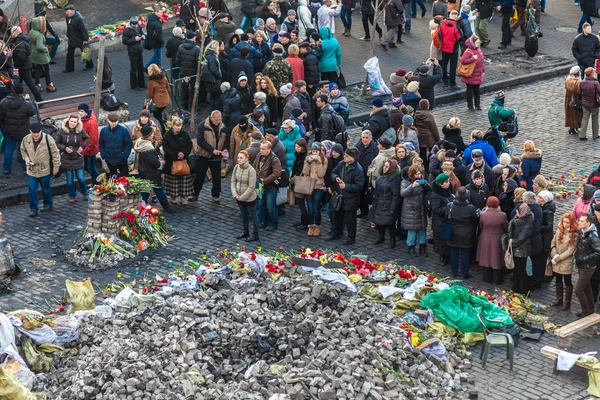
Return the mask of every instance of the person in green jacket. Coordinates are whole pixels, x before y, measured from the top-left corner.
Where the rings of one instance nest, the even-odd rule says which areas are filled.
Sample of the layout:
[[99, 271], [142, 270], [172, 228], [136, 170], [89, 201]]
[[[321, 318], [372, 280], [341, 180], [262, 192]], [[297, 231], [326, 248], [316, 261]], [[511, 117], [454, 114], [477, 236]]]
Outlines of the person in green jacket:
[[42, 92], [45, 90], [41, 87], [40, 80], [41, 76], [44, 76], [46, 83], [46, 89], [50, 92], [55, 92], [56, 89], [51, 80], [50, 75], [50, 69], [49, 65], [51, 58], [46, 43], [45, 30], [46, 32], [45, 20], [38, 17], [32, 18], [30, 34], [31, 57], [33, 65], [35, 83], [39, 91]]
[[339, 85], [339, 80], [337, 72], [342, 60], [342, 51], [338, 41], [333, 36], [329, 27], [320, 27], [320, 34], [322, 41], [322, 51], [320, 61], [321, 80], [329, 80], [330, 82], [334, 82]]
[[514, 109], [506, 108], [504, 106], [505, 94], [503, 90], [495, 91], [495, 97], [490, 106], [488, 110], [488, 119], [492, 128], [498, 126], [505, 120], [509, 117], [515, 114]]
[[280, 132], [279, 130], [278, 138], [285, 148], [286, 152], [286, 166], [289, 172], [291, 173], [295, 158], [295, 144], [297, 140], [301, 138], [299, 128], [293, 120], [286, 120], [282, 122]]

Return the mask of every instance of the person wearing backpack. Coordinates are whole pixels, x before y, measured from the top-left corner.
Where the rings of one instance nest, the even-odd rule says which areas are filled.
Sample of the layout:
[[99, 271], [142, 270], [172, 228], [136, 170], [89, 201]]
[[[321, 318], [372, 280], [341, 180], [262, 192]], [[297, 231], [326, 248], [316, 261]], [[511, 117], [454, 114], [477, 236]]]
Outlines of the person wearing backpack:
[[506, 109], [504, 105], [505, 101], [505, 93], [502, 89], [495, 92], [494, 99], [491, 104], [488, 110], [488, 118], [491, 127], [498, 126], [508, 118], [515, 114], [516, 117], [516, 113], [513, 109], [507, 108]]

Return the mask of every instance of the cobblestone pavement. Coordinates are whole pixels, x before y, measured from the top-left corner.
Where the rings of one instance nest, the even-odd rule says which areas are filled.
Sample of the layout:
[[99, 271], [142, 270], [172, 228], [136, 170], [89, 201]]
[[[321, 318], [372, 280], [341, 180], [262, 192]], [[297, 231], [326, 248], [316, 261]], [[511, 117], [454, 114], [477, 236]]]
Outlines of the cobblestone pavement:
[[[69, 248], [85, 224], [86, 202], [81, 200], [73, 205], [67, 203], [67, 196], [57, 196], [53, 212], [29, 219], [27, 205], [13, 206], [4, 210], [4, 223], [0, 232], [10, 240], [18, 263], [27, 271], [12, 284], [13, 292], [0, 298], [0, 309], [7, 311], [27, 306], [47, 313], [48, 307], [45, 300], [54, 305], [63, 293], [65, 279], [80, 279], [90, 276], [88, 272], [75, 268], [64, 261], [59, 251]], [[600, 149], [600, 141], [581, 142], [575, 137], [567, 135], [562, 123], [563, 79], [557, 78], [551, 80], [523, 86], [507, 91], [506, 105], [519, 111], [521, 132], [514, 141], [519, 150], [526, 139], [532, 139], [544, 151], [543, 174], [547, 177], [555, 177], [581, 168], [588, 172], [598, 161], [592, 154]], [[530, 400], [553, 399], [586, 399], [587, 376], [578, 370], [553, 376], [546, 371], [546, 359], [539, 352], [543, 345], [556, 346], [557, 341], [554, 335], [545, 334], [539, 342], [521, 341], [516, 349], [514, 373], [508, 373], [508, 364], [500, 351], [493, 351], [486, 370], [482, 369], [478, 356], [480, 347], [473, 347], [473, 368], [470, 372], [481, 399], [525, 399]], [[182, 265], [189, 258], [196, 258], [205, 251], [209, 253], [225, 248], [238, 250], [242, 244], [234, 238], [239, 231], [238, 208], [230, 198], [229, 184], [225, 181], [221, 204], [216, 206], [210, 199], [209, 188], [205, 188], [200, 201], [167, 217], [175, 238], [166, 248], [158, 250], [142, 267], [142, 273], [147, 272], [151, 278], [155, 273], [164, 274], [168, 271], [167, 263], [172, 260], [175, 266]], [[331, 248], [368, 254], [381, 260], [395, 260], [442, 274], [449, 272], [447, 267], [440, 266], [433, 254], [428, 258], [409, 258], [403, 242], [393, 252], [385, 246], [373, 246], [376, 235], [364, 220], [359, 220], [359, 232], [356, 245], [344, 248], [337, 242], [329, 243], [320, 238], [310, 238], [296, 232], [291, 225], [300, 219], [297, 207], [287, 207], [286, 215], [280, 219], [279, 229], [271, 234], [261, 230], [262, 245], [267, 251], [279, 248], [298, 249], [302, 246], [317, 248]], [[469, 112], [464, 103], [443, 105], [434, 112], [440, 128], [452, 115], [461, 117], [465, 140], [472, 129], [488, 129], [486, 112]], [[575, 313], [579, 311], [578, 302], [573, 298], [573, 309], [567, 312], [549, 311], [550, 320], [558, 324], [566, 324], [576, 319]], [[596, 349], [597, 340], [585, 339], [579, 334], [574, 341], [574, 353]], [[543, 290], [533, 292], [532, 297], [545, 305], [553, 300], [554, 287], [545, 286]], [[91, 275], [96, 285], [113, 281], [116, 273], [115, 268]], [[472, 271], [474, 278], [466, 284], [487, 290], [495, 288], [482, 282], [480, 268], [474, 267]], [[26, 260], [31, 257], [56, 260], [56, 266], [38, 266]], [[558, 202], [557, 217], [572, 208], [572, 200]], [[122, 268], [125, 283], [135, 279], [134, 267]], [[489, 94], [482, 99], [482, 105], [489, 105], [492, 99]], [[325, 215], [323, 227], [326, 232], [330, 226]], [[498, 289], [510, 288], [508, 282]]]

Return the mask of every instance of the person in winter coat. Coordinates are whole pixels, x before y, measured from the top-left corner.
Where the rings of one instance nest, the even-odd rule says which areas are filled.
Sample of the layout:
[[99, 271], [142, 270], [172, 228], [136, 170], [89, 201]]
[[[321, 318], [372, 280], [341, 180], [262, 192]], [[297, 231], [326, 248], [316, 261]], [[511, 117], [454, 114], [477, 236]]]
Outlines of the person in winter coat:
[[294, 200], [300, 211], [300, 222], [293, 225], [297, 231], [309, 231], [309, 236], [313, 236], [314, 230], [309, 225], [308, 220], [307, 203], [305, 200], [306, 196], [304, 194], [296, 193], [295, 188], [296, 178], [302, 176], [306, 159], [309, 154], [308, 144], [304, 138], [296, 140], [294, 147], [295, 151], [293, 157], [293, 165], [289, 174], [290, 178], [290, 189], [294, 194]]
[[[459, 16], [457, 20], [457, 27], [461, 35], [459, 42], [460, 49], [462, 55], [466, 50], [466, 42], [473, 36], [474, 32], [472, 25], [472, 21], [476, 18], [470, 16], [471, 8], [468, 4], [465, 4], [459, 12]], [[459, 4], [458, 1], [454, 3], [458, 8]]]
[[[309, 92], [308, 91], [307, 83], [302, 80], [296, 82], [296, 90], [294, 96], [298, 101], [300, 105], [298, 108], [302, 111], [303, 115], [302, 119], [304, 126], [305, 133], [310, 130], [311, 126], [313, 122], [313, 115], [312, 100]], [[299, 115], [294, 115], [294, 109], [292, 109], [292, 115], [298, 119]], [[302, 128], [301, 133], [302, 135]]]
[[523, 195], [523, 203], [528, 205], [534, 218], [533, 227], [533, 231], [530, 239], [531, 241], [531, 251], [529, 255], [532, 261], [533, 275], [531, 281], [531, 287], [537, 289], [541, 288], [541, 284], [543, 279], [547, 254], [543, 254], [542, 232], [543, 214], [542, 210], [537, 201], [537, 196], [532, 192], [525, 192]]
[[369, 206], [368, 190], [370, 185], [369, 184], [368, 169], [379, 152], [378, 143], [374, 140], [371, 132], [367, 130], [363, 130], [360, 141], [355, 146], [359, 155], [357, 160], [364, 174], [363, 180], [364, 186], [360, 194], [360, 209], [361, 213], [358, 217], [362, 218], [366, 218], [368, 214]]
[[587, 139], [587, 130], [590, 117], [592, 121], [592, 138], [597, 139], [599, 134], [598, 125], [598, 113], [600, 105], [598, 101], [598, 96], [600, 96], [600, 84], [597, 79], [596, 74], [593, 68], [590, 67], [585, 69], [585, 79], [580, 84], [581, 95], [583, 111], [581, 130], [578, 138], [583, 141]]
[[404, 19], [404, 8], [401, 0], [392, 0], [385, 3], [384, 22], [386, 26], [387, 30], [386, 34], [380, 42], [380, 46], [387, 51], [389, 46], [391, 48], [396, 48], [396, 35], [398, 38], [398, 43], [404, 43], [401, 39], [402, 30], [401, 26]]
[[46, 89], [50, 92], [56, 91], [56, 89], [52, 83], [50, 76], [50, 69], [49, 64], [51, 60], [48, 49], [46, 46], [46, 38], [45, 34], [46, 30], [45, 18], [36, 17], [32, 19], [31, 25], [31, 29], [29, 32], [31, 51], [31, 58], [34, 68], [34, 77], [36, 86], [39, 91], [44, 91], [40, 84], [40, 78], [43, 74], [46, 82]]
[[377, 229], [379, 233], [379, 237], [375, 242], [376, 245], [384, 242], [385, 238], [385, 231], [388, 230], [390, 238], [390, 248], [396, 247], [396, 221], [398, 218], [400, 210], [400, 192], [401, 184], [400, 171], [395, 160], [391, 159], [384, 163], [381, 176], [379, 176], [375, 184], [375, 192], [373, 201], [373, 205], [370, 210], [370, 214], [371, 228]]
[[312, 177], [315, 181], [314, 189], [311, 195], [305, 195], [306, 204], [307, 208], [308, 236], [320, 236], [321, 232], [321, 205], [323, 197], [326, 192], [324, 191], [325, 185], [325, 176], [328, 169], [328, 161], [322, 150], [322, 144], [319, 142], [313, 142], [310, 153], [304, 159], [302, 171], [302, 175]]
[[581, 232], [574, 255], [575, 263], [578, 269], [578, 273], [579, 277], [575, 288], [575, 292], [581, 305], [581, 313], [576, 313], [577, 317], [585, 317], [594, 313], [595, 309], [595, 301], [590, 285], [590, 281], [600, 260], [600, 240], [595, 225], [592, 224], [592, 219], [591, 215], [586, 213], [579, 218], [579, 228]]
[[29, 134], [25, 136], [20, 145], [20, 151], [24, 159], [27, 166], [28, 189], [30, 208], [30, 217], [36, 217], [39, 209], [38, 187], [41, 186], [43, 197], [43, 211], [48, 211], [53, 209], [52, 189], [50, 184], [52, 176], [58, 174], [60, 163], [60, 158], [59, 151], [52, 136], [42, 132], [42, 125], [37, 122], [31, 123], [31, 130]]
[[266, 63], [273, 59], [273, 54], [271, 49], [267, 43], [265, 33], [262, 31], [257, 31], [252, 42], [252, 46], [261, 53], [261, 57], [252, 56], [254, 71], [255, 73], [262, 72]]
[[[142, 136], [135, 142], [134, 149], [139, 156], [139, 178], [151, 181], [155, 186], [153, 190], [158, 200], [162, 207], [164, 212], [171, 212], [168, 200], [165, 194], [161, 179], [161, 170], [164, 166], [164, 161], [161, 161], [158, 151], [154, 148], [153, 140], [154, 130], [148, 126], [142, 127]], [[150, 196], [150, 192], [142, 192], [141, 197], [146, 203]]]
[[249, 81], [252, 81], [254, 78], [254, 67], [252, 62], [247, 58], [252, 48], [246, 47], [242, 47], [239, 52], [240, 56], [232, 59], [229, 65], [229, 72], [232, 79], [237, 79], [242, 72], [247, 76]]
[[299, 38], [302, 42], [307, 39], [307, 31], [315, 29], [315, 27], [312, 22], [312, 14], [308, 6], [309, 0], [298, 0], [298, 8], [296, 9], [298, 25], [298, 32]]
[[262, 73], [270, 78], [275, 88], [279, 88], [290, 82], [292, 82], [294, 77], [292, 68], [289, 62], [283, 58], [283, 48], [280, 44], [276, 44], [273, 48], [274, 59], [268, 62], [267, 61]]
[[350, 148], [345, 152], [343, 162], [338, 163], [332, 172], [331, 176], [335, 184], [335, 188], [336, 192], [342, 195], [341, 206], [341, 212], [336, 210], [334, 213], [334, 223], [332, 233], [327, 237], [326, 241], [331, 241], [341, 237], [343, 222], [345, 220], [348, 237], [344, 244], [350, 245], [355, 243], [357, 228], [357, 211], [360, 207], [361, 193], [365, 185], [364, 173], [361, 166], [358, 161], [359, 157], [359, 151], [355, 148]]
[[131, 134], [126, 126], [119, 124], [117, 112], [110, 112], [107, 117], [107, 121], [108, 125], [103, 127], [100, 132], [99, 145], [101, 157], [104, 159], [109, 169], [110, 175], [129, 176], [129, 171], [127, 161], [132, 149], [132, 141]]
[[593, 199], [593, 195], [597, 187], [588, 184], [584, 184], [583, 189], [580, 196], [577, 200], [575, 204], [571, 213], [577, 220], [584, 214], [588, 212], [589, 206]]
[[179, 78], [189, 77], [189, 81], [181, 81], [181, 105], [183, 109], [190, 110], [193, 105], [189, 104], [193, 101], [194, 89], [198, 65], [198, 61], [200, 56], [200, 48], [195, 41], [195, 34], [189, 30], [190, 33], [189, 38], [186, 33], [186, 39], [179, 47], [175, 56], [176, 64], [180, 67], [179, 72]]
[[485, 71], [484, 56], [481, 50], [481, 40], [476, 36], [474, 35], [465, 41], [466, 50], [461, 57], [461, 61], [463, 65], [470, 65], [476, 63], [472, 75], [469, 77], [461, 77], [461, 82], [465, 83], [467, 87], [466, 92], [466, 97], [469, 110], [474, 110], [474, 106], [477, 110], [481, 110], [480, 97], [480, 85], [482, 84]]
[[[239, 206], [243, 229], [242, 233], [235, 237], [238, 239], [244, 239], [249, 242], [255, 241], [259, 240], [259, 221], [257, 211], [257, 195], [256, 191], [257, 173], [249, 161], [249, 153], [245, 150], [240, 150], [236, 157], [237, 163], [232, 172], [231, 181], [231, 193]], [[249, 233], [249, 224], [251, 218], [253, 226], [252, 234]]]
[[572, 46], [572, 52], [573, 56], [577, 61], [579, 67], [582, 72], [589, 67], [594, 67], [595, 61], [600, 51], [600, 43], [597, 39], [596, 35], [592, 34], [592, 26], [586, 22], [580, 30], [584, 30], [574, 40]]
[[573, 256], [577, 247], [580, 232], [579, 232], [577, 220], [572, 214], [565, 213], [561, 218], [550, 245], [551, 249], [550, 255], [550, 259], [552, 267], [551, 273], [556, 279], [556, 299], [552, 306], [562, 306], [560, 310], [566, 310], [570, 309], [571, 302], [573, 291], [572, 277], [574, 261]]
[[487, 200], [490, 194], [490, 190], [488, 186], [485, 182], [484, 176], [480, 170], [473, 170], [471, 177], [471, 182], [465, 187], [470, 194], [470, 203], [474, 205], [478, 210], [483, 210], [487, 204]]
[[231, 88], [230, 82], [223, 82], [221, 85], [222, 96], [223, 112], [223, 121], [226, 127], [228, 132], [231, 132], [237, 124], [240, 117], [240, 97], [235, 88]]
[[[146, 86], [144, 75], [143, 52], [143, 42], [146, 37], [143, 33], [142, 29], [139, 25], [138, 17], [131, 17], [122, 35], [122, 43], [127, 46], [127, 52], [130, 63], [130, 88], [135, 89], [138, 87], [145, 88]], [[172, 37], [167, 44], [173, 47], [173, 41], [180, 42], [179, 38], [175, 36]], [[173, 54], [168, 51], [172, 51], [172, 47], [167, 46], [167, 57], [172, 58]], [[175, 67], [172, 60], [171, 62], [171, 68]]]
[[463, 186], [460, 180], [456, 175], [455, 170], [453, 163], [444, 161], [441, 166], [441, 173], [443, 173], [449, 176], [449, 179], [452, 186], [452, 190], [454, 194], [455, 193]]
[[347, 125], [349, 124], [350, 107], [347, 98], [345, 97], [337, 84], [333, 82], [329, 84], [329, 90], [328, 103], [332, 106], [333, 110], [337, 112], [344, 120]]
[[494, 6], [495, 2], [492, 0], [475, 0], [475, 10], [477, 10], [477, 17], [475, 21], [475, 34], [481, 39], [482, 43], [482, 47], [487, 47], [490, 42], [488, 33], [487, 29], [489, 20], [493, 15], [494, 11]]
[[495, 151], [493, 147], [486, 142], [488, 141], [482, 140], [484, 136], [482, 130], [472, 130], [470, 138], [471, 142], [469, 146], [464, 150], [463, 157], [465, 164], [471, 164], [473, 161], [472, 152], [475, 150], [480, 150], [483, 154], [486, 165], [487, 165], [491, 168], [498, 164], [498, 159]]
[[505, 108], [505, 94], [503, 90], [495, 91], [494, 98], [488, 110], [488, 118], [491, 127], [499, 126], [501, 123], [511, 116], [516, 114], [514, 110], [509, 108]]
[[404, 116], [404, 111], [406, 111], [403, 101], [401, 97], [393, 97], [392, 100], [392, 106], [389, 111], [389, 115], [392, 121], [392, 127], [396, 133], [402, 126], [402, 120]]
[[213, 202], [220, 203], [221, 181], [221, 163], [223, 155], [227, 152], [225, 146], [227, 131], [222, 119], [222, 115], [220, 111], [214, 110], [204, 122], [199, 125], [196, 138], [192, 140], [194, 151], [197, 156], [196, 176], [194, 182], [194, 195], [191, 199], [196, 202], [202, 189], [206, 175], [207, 170], [210, 169], [212, 177], [212, 187], [211, 191]]
[[395, 146], [395, 154], [394, 158], [398, 163], [399, 169], [402, 170], [411, 166], [413, 159], [412, 155], [408, 153], [406, 146], [403, 144], [399, 144]]
[[467, 184], [471, 183], [472, 176], [473, 170], [480, 170], [483, 174], [486, 183], [490, 189], [493, 189], [493, 173], [490, 167], [485, 163], [484, 158], [483, 152], [479, 149], [475, 149], [471, 154], [473, 161], [471, 164], [468, 164], [465, 170], [465, 183]]
[[163, 113], [165, 109], [170, 103], [169, 84], [168, 79], [163, 71], [155, 64], [151, 64], [148, 69], [148, 84], [146, 94], [146, 98], [150, 100], [154, 106], [152, 113], [154, 118], [158, 121], [161, 128], [161, 132], [165, 132], [165, 128], [163, 118]]
[[469, 191], [465, 188], [461, 187], [456, 193], [456, 199], [449, 208], [448, 214], [448, 218], [451, 222], [451, 235], [448, 244], [450, 251], [450, 258], [451, 274], [456, 277], [459, 273], [459, 256], [460, 258], [460, 274], [463, 279], [467, 279], [470, 277], [469, 273], [470, 251], [472, 247], [476, 245], [476, 232], [478, 224], [479, 212], [469, 201]]
[[[83, 46], [88, 43], [89, 37], [88, 31], [84, 19], [78, 11], [75, 11], [75, 8], [72, 4], [65, 7], [66, 22], [67, 30], [66, 35], [68, 39], [68, 45], [66, 63], [64, 72], [69, 73], [74, 71], [75, 61], [74, 57], [75, 49], [83, 49]], [[94, 65], [91, 57], [84, 68], [87, 70], [92, 70]]]
[[172, 175], [172, 169], [173, 163], [177, 161], [187, 161], [192, 148], [192, 142], [188, 133], [183, 130], [183, 122], [179, 117], [173, 116], [171, 129], [162, 137], [162, 146], [164, 153], [164, 165], [163, 169], [164, 177], [164, 190], [171, 204], [177, 205], [177, 198], [179, 197], [182, 205], [188, 205], [187, 198], [193, 195], [193, 180], [191, 174], [185, 175]]
[[[443, 73], [442, 68], [439, 64], [439, 60], [436, 59], [428, 61], [417, 69], [419, 81], [418, 82], [418, 90], [422, 98], [429, 100], [430, 109], [435, 108], [435, 97], [434, 88], [442, 79]], [[432, 74], [429, 75], [430, 65], [433, 65], [432, 70]], [[419, 108], [412, 105], [415, 109]], [[407, 103], [408, 106], [413, 104]]]
[[402, 228], [408, 231], [407, 243], [410, 255], [416, 256], [415, 246], [418, 240], [419, 248], [419, 254], [427, 257], [426, 242], [427, 212], [426, 200], [431, 190], [429, 183], [424, 178], [424, 173], [423, 169], [414, 165], [408, 169], [408, 180], [403, 180], [401, 186], [401, 195], [404, 200], [403, 202], [401, 216], [401, 224]]
[[80, 188], [80, 192], [82, 196], [87, 197], [87, 187], [84, 175], [84, 161], [83, 150], [88, 144], [89, 137], [83, 129], [81, 121], [78, 115], [72, 115], [63, 120], [61, 128], [57, 136], [56, 144], [61, 153], [61, 168], [65, 171], [69, 198], [69, 203], [75, 203], [76, 199], [76, 195], [75, 178], [79, 182]]
[[568, 77], [565, 82], [564, 116], [565, 122], [565, 127], [569, 127], [569, 134], [579, 134], [578, 130], [581, 126], [583, 115], [583, 110], [570, 106], [571, 101], [576, 98], [581, 100], [581, 90], [580, 86], [581, 82], [581, 72], [579, 66], [573, 66], [571, 69]]
[[[321, 25], [320, 34], [322, 40], [321, 47], [322, 51], [319, 63], [322, 79], [339, 84], [337, 71], [341, 64], [342, 58], [342, 51], [338, 41], [333, 36], [332, 28]], [[322, 9], [326, 7], [321, 7]]]
[[286, 166], [289, 172], [291, 172], [294, 163], [295, 145], [296, 141], [301, 138], [299, 131], [299, 127], [295, 123], [294, 121], [289, 120], [285, 120], [282, 124], [279, 133], [278, 137], [280, 141], [284, 146], [286, 150]]
[[512, 247], [513, 259], [515, 265], [514, 272], [515, 280], [512, 287], [512, 291], [526, 295], [530, 289], [530, 279], [527, 273], [526, 268], [527, 259], [530, 255], [531, 251], [531, 237], [533, 232], [534, 218], [527, 204], [521, 204], [516, 213], [516, 218], [512, 219], [509, 224], [507, 234], [503, 240], [503, 247], [506, 249], [509, 245]]
[[[256, 171], [250, 163], [247, 150], [240, 150], [236, 157], [237, 163], [231, 174], [231, 194], [237, 202], [242, 220], [242, 233], [236, 236], [237, 239], [246, 239], [247, 242], [253, 242], [258, 240], [258, 216], [256, 208], [257, 199], [256, 190]], [[250, 219], [252, 219], [252, 234], [249, 233], [250, 223]]]
[[328, 99], [327, 95], [323, 94], [318, 96], [317, 96], [315, 104], [317, 109], [319, 110], [319, 116], [317, 124], [317, 131], [313, 131], [315, 135], [315, 140], [329, 140], [334, 141], [336, 136], [339, 132], [335, 129], [333, 121], [333, 113], [335, 112], [330, 104], [328, 104]]
[[[365, 35], [359, 39], [365, 41], [370, 41], [371, 29], [368, 24], [375, 25], [375, 29], [380, 39], [382, 38], [383, 34], [381, 27], [374, 21], [374, 4], [373, 0], [361, 0], [361, 6], [360, 13], [362, 16], [362, 22]], [[410, 30], [408, 26], [406, 31], [408, 34]]]
[[99, 173], [96, 168], [96, 156], [99, 151], [99, 138], [97, 118], [87, 103], [81, 103], [78, 107], [78, 113], [82, 123], [82, 128], [83, 132], [87, 133], [89, 138], [87, 145], [83, 150], [84, 162], [84, 169], [92, 176], [92, 185], [96, 184]]
[[432, 7], [432, 15], [433, 17], [440, 16], [446, 19], [448, 15], [448, 3], [444, 0], [437, 0], [433, 2]]
[[363, 129], [368, 130], [372, 133], [374, 140], [378, 140], [384, 132], [392, 126], [392, 121], [389, 115], [388, 108], [384, 105], [382, 100], [378, 97], [372, 101], [372, 110], [370, 114], [369, 119], [367, 123]]
[[414, 110], [418, 109], [421, 98], [419, 94], [419, 82], [415, 81], [410, 81], [406, 87], [406, 92], [402, 93], [401, 97], [406, 107], [410, 107]]
[[236, 159], [239, 151], [247, 149], [250, 144], [252, 136], [255, 132], [262, 136], [259, 129], [255, 125], [251, 123], [245, 115], [241, 115], [238, 119], [237, 124], [231, 132], [229, 154], [229, 163], [232, 167]]
[[389, 87], [392, 92], [392, 98], [399, 98], [406, 88], [407, 82], [408, 84], [407, 77], [408, 79], [407, 72], [405, 69], [400, 68], [395, 72], [390, 75], [390, 82]]
[[505, 213], [508, 217], [515, 206], [514, 192], [517, 188], [517, 184], [515, 180], [511, 178], [507, 178], [502, 185], [502, 191], [498, 197], [500, 201], [500, 205], [501, 211]]
[[27, 85], [37, 102], [43, 101], [38, 89], [33, 80], [32, 71], [33, 66], [32, 61], [32, 54], [29, 36], [23, 34], [19, 26], [14, 26], [11, 30], [11, 39], [10, 39], [14, 68], [19, 70], [19, 78]]
[[[457, 90], [461, 88], [456, 85], [456, 71], [458, 63], [458, 51], [459, 47], [458, 42], [461, 37], [456, 21], [458, 18], [458, 13], [454, 11], [450, 13], [450, 18], [443, 21], [440, 26], [440, 30], [442, 37], [442, 66], [443, 74], [442, 81], [449, 86], [450, 89]], [[449, 73], [448, 70], [448, 63], [449, 65]]]
[[[221, 99], [220, 86], [222, 79], [222, 74], [218, 57], [220, 45], [218, 41], [211, 41], [205, 50], [206, 66], [208, 71], [204, 83], [206, 87], [206, 91], [210, 94], [209, 105], [212, 110], [221, 110]], [[205, 79], [203, 75], [202, 79]]]
[[[237, 85], [236, 90], [240, 97], [240, 115], [246, 116], [251, 113], [254, 108], [253, 95], [254, 94], [252, 89], [248, 83], [248, 79], [245, 74], [241, 73], [237, 79]], [[236, 156], [233, 160], [237, 160]]]
[[[170, 59], [171, 76], [171, 80], [179, 79], [180, 75], [180, 71], [176, 69], [179, 65], [176, 58], [177, 53], [180, 45], [184, 43], [185, 39], [185, 35], [180, 27], [175, 27], [172, 31], [172, 36], [167, 42], [165, 46], [166, 50], [166, 57]], [[142, 65], [143, 68], [143, 62]]]
[[315, 93], [321, 78], [321, 75], [319, 59], [316, 54], [311, 48], [310, 43], [304, 42], [299, 45], [300, 51], [300, 55], [303, 61], [304, 71], [304, 79], [308, 86], [308, 90], [309, 94], [314, 95]]
[[292, 83], [288, 83], [279, 88], [279, 90], [282, 101], [283, 108], [282, 119], [284, 121], [290, 119], [292, 112], [293, 108], [299, 108], [301, 105], [299, 99], [292, 95]]
[[147, 43], [149, 48], [153, 51], [153, 55], [145, 66], [146, 70], [152, 63], [162, 67], [162, 48], [164, 45], [162, 21], [161, 19], [163, 11], [162, 7], [158, 4], [153, 6], [153, 13], [148, 17], [146, 26], [147, 32]]
[[500, 202], [496, 196], [492, 196], [487, 199], [487, 207], [480, 215], [479, 223], [480, 233], [477, 249], [476, 259], [480, 266], [484, 267], [483, 276], [484, 282], [498, 285], [503, 283], [504, 254], [501, 237], [507, 232], [508, 224], [507, 215], [499, 210]]
[[541, 208], [542, 212], [542, 222], [541, 226], [542, 240], [542, 244], [540, 256], [541, 262], [541, 271], [539, 271], [539, 276], [534, 275], [534, 286], [537, 282], [541, 283], [544, 278], [544, 269], [551, 250], [551, 245], [554, 229], [554, 216], [556, 209], [553, 193], [543, 190], [537, 194], [537, 201]]
[[[34, 105], [29, 99], [29, 95], [23, 96], [23, 89], [22, 85], [18, 84], [13, 86], [15, 92], [10, 94], [0, 101], [0, 124], [5, 140], [4, 162], [3, 166], [5, 176], [12, 172], [13, 157], [15, 149], [20, 148], [22, 140], [29, 132], [30, 118], [36, 114], [36, 110]], [[23, 172], [25, 172], [26, 164], [22, 157], [19, 156]]]
[[449, 264], [449, 249], [446, 240], [442, 239], [440, 232], [442, 226], [446, 221], [448, 217], [448, 205], [454, 201], [454, 197], [448, 174], [439, 174], [431, 184], [432, 190], [429, 200], [432, 216], [432, 228], [434, 252], [439, 256], [440, 262], [444, 265]]
[[520, 158], [521, 158], [521, 167], [522, 175], [521, 177], [527, 186], [527, 190], [532, 191], [533, 189], [532, 187], [534, 178], [540, 173], [542, 161], [542, 151], [536, 148], [534, 142], [528, 139], [524, 144], [524, 151]]
[[378, 153], [377, 155], [370, 164], [367, 169], [367, 173], [368, 181], [369, 185], [374, 189], [376, 188], [376, 182], [383, 172], [383, 167], [386, 162], [392, 159], [395, 153], [395, 149], [390, 141], [386, 138], [381, 138], [377, 141], [378, 145]]
[[252, 27], [255, 26], [256, 20], [259, 18], [258, 11], [263, 4], [263, 2], [256, 0], [243, 0], [241, 4], [242, 18], [240, 25], [240, 28], [245, 31], [248, 26]]
[[236, 31], [236, 26], [234, 22], [229, 20], [229, 14], [222, 12], [216, 15], [213, 23], [214, 29], [214, 39], [221, 41], [226, 42], [228, 38], [228, 35]]
[[298, 32], [299, 27], [298, 24], [296, 11], [292, 9], [289, 9], [285, 15], [287, 15], [283, 20], [281, 23], [281, 31], [279, 32], [284, 32], [290, 34], [294, 31]]
[[286, 59], [290, 65], [292, 69], [293, 75], [292, 84], [292, 88], [294, 88], [298, 80], [304, 80], [304, 69], [303, 60], [299, 56], [299, 48], [296, 44], [292, 44], [288, 49], [288, 56]]
[[428, 151], [432, 148], [434, 144], [440, 140], [439, 132], [435, 120], [434, 116], [429, 108], [429, 103], [426, 99], [422, 99], [419, 103], [419, 110], [415, 111], [414, 120], [414, 125], [417, 131], [420, 148], [420, 156], [423, 160], [427, 160]]
[[435, 15], [429, 22], [430, 33], [432, 39], [430, 45], [430, 59], [441, 61], [442, 57], [442, 51], [436, 47], [433, 42], [433, 36], [439, 26], [446, 17], [447, 16]]
[[404, 115], [402, 119], [402, 126], [397, 130], [398, 143], [402, 144], [406, 144], [408, 143], [412, 144], [415, 149], [419, 149], [419, 142], [418, 135], [414, 126], [414, 119], [409, 115]]
[[[335, 34], [335, 17], [339, 16], [341, 12], [342, 6], [341, 0], [337, 5], [337, 7], [332, 7], [332, 0], [324, 0], [322, 5], [319, 9], [317, 13], [318, 25], [321, 29], [325, 28], [329, 28], [331, 31], [331, 35]], [[321, 30], [321, 35], [322, 39], [324, 39], [323, 35]]]
[[461, 128], [460, 130], [461, 123], [460, 119], [456, 117], [452, 117], [446, 125], [442, 128], [442, 132], [444, 135], [444, 140], [453, 143], [457, 146], [456, 154], [460, 154], [464, 152], [466, 148], [466, 146], [461, 135]]
[[597, 11], [598, 9], [597, 4], [593, 1], [587, 0], [583, 0], [578, 3], [582, 12], [582, 15], [579, 24], [578, 29], [578, 33], [582, 34], [583, 31], [585, 34], [585, 23], [590, 24], [588, 25], [593, 25], [594, 22], [591, 20], [591, 16], [597, 15]]

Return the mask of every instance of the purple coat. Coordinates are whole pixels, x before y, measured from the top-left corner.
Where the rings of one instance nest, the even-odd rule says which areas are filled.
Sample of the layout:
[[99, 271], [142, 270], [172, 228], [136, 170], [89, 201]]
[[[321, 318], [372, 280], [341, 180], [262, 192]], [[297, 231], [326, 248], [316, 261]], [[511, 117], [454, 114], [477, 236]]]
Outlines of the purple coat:
[[481, 231], [477, 248], [476, 261], [483, 267], [495, 269], [500, 269], [504, 267], [504, 251], [502, 247], [501, 240], [502, 235], [507, 232], [508, 223], [506, 214], [498, 208], [494, 209], [490, 208], [480, 214], [479, 224]]
[[[462, 77], [461, 82], [471, 85], [481, 85], [483, 82], [483, 78], [485, 71], [484, 60], [484, 56], [481, 48], [474, 48], [470, 40], [466, 40], [465, 42], [467, 49], [463, 54], [461, 58], [461, 62], [467, 65], [476, 62], [475, 68], [471, 77]], [[477, 56], [476, 61], [473, 55]]]
[[582, 102], [582, 106], [585, 108], [595, 108], [599, 106], [597, 99], [600, 94], [600, 84], [596, 78], [592, 76], [590, 76], [581, 81], [580, 86]]

